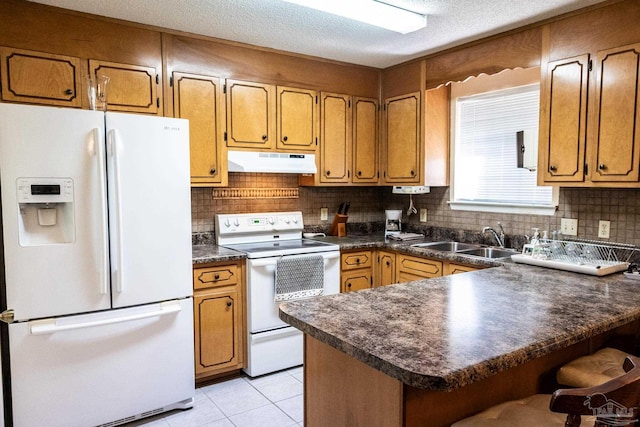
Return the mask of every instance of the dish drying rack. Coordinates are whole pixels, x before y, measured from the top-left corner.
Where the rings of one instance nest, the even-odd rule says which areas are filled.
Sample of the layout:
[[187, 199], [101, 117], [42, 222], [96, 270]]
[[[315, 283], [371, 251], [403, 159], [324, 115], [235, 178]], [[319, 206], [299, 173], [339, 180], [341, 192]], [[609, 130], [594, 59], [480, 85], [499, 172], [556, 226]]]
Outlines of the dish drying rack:
[[514, 262], [551, 268], [598, 276], [602, 276], [622, 271], [627, 270], [632, 255], [638, 248], [633, 245], [620, 243], [575, 239], [558, 240], [548, 239], [541, 239], [538, 245], [532, 246], [526, 245], [522, 254], [517, 254], [510, 256]]

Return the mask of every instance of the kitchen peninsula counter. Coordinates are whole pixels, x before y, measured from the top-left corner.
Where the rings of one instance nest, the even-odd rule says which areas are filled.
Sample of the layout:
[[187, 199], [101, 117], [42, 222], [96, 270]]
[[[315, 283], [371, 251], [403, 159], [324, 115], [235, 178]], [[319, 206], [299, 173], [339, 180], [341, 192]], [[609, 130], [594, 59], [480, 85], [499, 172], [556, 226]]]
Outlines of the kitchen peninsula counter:
[[[523, 265], [505, 263], [497, 267], [474, 272], [282, 304], [280, 310], [280, 318], [304, 332], [306, 351], [305, 425], [340, 425], [348, 418], [354, 420], [365, 413], [366, 423], [352, 425], [444, 425], [497, 402], [539, 392], [544, 375], [552, 376], [558, 366], [601, 345], [610, 333], [616, 329], [635, 334], [640, 316], [640, 282], [615, 274], [601, 278]], [[322, 410], [325, 400], [340, 401], [373, 386], [382, 387], [387, 397], [366, 406], [367, 411], [356, 411], [356, 402], [327, 412]], [[328, 381], [313, 373], [321, 367]], [[382, 380], [383, 386], [369, 383]], [[397, 422], [386, 418], [390, 413]], [[377, 414], [375, 407], [379, 407], [383, 414]], [[342, 383], [341, 376], [351, 379]], [[334, 387], [329, 380], [341, 385]]]

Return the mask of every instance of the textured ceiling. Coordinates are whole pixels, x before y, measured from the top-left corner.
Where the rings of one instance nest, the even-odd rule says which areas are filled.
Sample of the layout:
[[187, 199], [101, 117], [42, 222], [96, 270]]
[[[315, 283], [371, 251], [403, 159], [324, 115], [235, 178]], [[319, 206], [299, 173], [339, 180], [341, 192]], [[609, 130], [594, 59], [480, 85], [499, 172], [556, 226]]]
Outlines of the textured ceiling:
[[115, 18], [265, 47], [353, 63], [383, 68], [454, 46], [597, 3], [604, 0], [387, 0], [385, 2], [428, 15], [427, 28], [404, 35], [278, 0], [33, 0], [39, 3]]

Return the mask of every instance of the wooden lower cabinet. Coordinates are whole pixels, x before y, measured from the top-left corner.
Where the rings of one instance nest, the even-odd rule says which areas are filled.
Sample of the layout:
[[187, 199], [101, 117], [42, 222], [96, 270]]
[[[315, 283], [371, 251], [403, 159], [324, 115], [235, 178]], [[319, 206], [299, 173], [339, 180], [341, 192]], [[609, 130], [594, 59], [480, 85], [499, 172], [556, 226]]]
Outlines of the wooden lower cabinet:
[[341, 292], [349, 292], [373, 287], [373, 261], [374, 251], [370, 250], [359, 251], [345, 252], [341, 254]]
[[208, 264], [204, 267], [194, 268], [194, 317], [195, 347], [195, 372], [197, 381], [209, 377], [244, 368], [245, 352], [244, 338], [245, 334], [244, 297], [244, 266], [242, 262]]
[[[419, 257], [385, 250], [379, 250], [375, 256], [374, 263], [373, 287], [383, 286], [428, 278], [437, 277], [479, 270], [486, 267], [473, 266], [445, 261]], [[343, 272], [343, 278], [349, 277], [352, 287], [348, 290], [357, 290], [358, 281], [347, 272]]]
[[396, 281], [400, 283], [423, 279], [443, 276], [443, 262], [441, 261], [424, 258], [402, 254], [396, 254]]
[[458, 274], [467, 272], [476, 271], [482, 269], [482, 267], [476, 267], [462, 264], [452, 263], [448, 263], [445, 267], [445, 275]]

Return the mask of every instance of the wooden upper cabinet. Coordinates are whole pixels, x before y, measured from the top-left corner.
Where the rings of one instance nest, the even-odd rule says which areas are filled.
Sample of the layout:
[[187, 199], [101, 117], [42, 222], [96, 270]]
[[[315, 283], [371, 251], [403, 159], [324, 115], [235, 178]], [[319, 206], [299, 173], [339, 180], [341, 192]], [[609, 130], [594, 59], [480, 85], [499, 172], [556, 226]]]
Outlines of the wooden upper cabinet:
[[192, 186], [214, 186], [227, 185], [228, 180], [226, 154], [224, 143], [225, 109], [224, 97], [221, 79], [214, 77], [174, 72], [173, 76], [174, 116], [189, 120], [190, 141], [190, 161]]
[[350, 112], [350, 97], [346, 95], [322, 92], [320, 98], [321, 121], [320, 140], [320, 153], [319, 182], [324, 183], [348, 183], [350, 179], [350, 152], [351, 136], [350, 129], [351, 123]]
[[543, 181], [548, 183], [561, 182], [580, 182], [584, 180], [585, 151], [586, 141], [587, 111], [589, 68], [589, 54], [548, 63], [546, 74], [543, 78], [540, 123], [540, 151], [539, 168]]
[[318, 112], [317, 91], [277, 86], [277, 116], [278, 120], [277, 131], [277, 148], [284, 151], [298, 151], [315, 152], [317, 145], [317, 128]]
[[385, 104], [385, 129], [383, 178], [386, 183], [395, 184], [415, 184], [420, 182], [421, 145], [422, 141], [421, 134], [421, 99], [420, 92], [415, 92], [410, 94], [386, 99]]
[[275, 111], [276, 113], [275, 86], [271, 85], [256, 83], [231, 80], [227, 80], [226, 100], [227, 104], [227, 147], [269, 150], [274, 148], [274, 143], [276, 128]]
[[91, 73], [99, 76], [104, 75], [110, 77], [107, 89], [107, 110], [154, 114], [161, 114], [160, 104], [159, 83], [160, 78], [155, 68], [143, 66], [94, 60], [89, 60], [89, 69]]
[[0, 71], [2, 86], [1, 96], [3, 101], [43, 104], [70, 107], [82, 107], [81, 89], [83, 76], [82, 62], [80, 58], [4, 47], [0, 47]]
[[378, 101], [370, 98], [355, 97], [353, 101], [353, 138], [352, 155], [353, 159], [352, 174], [352, 179], [353, 183], [364, 183], [375, 184], [379, 181], [378, 160]]
[[591, 155], [590, 179], [594, 182], [632, 182], [637, 183], [639, 179], [640, 144], [640, 44], [631, 45], [597, 52], [595, 68], [596, 72], [593, 117], [592, 123], [600, 126], [591, 126], [588, 145], [593, 148]]

